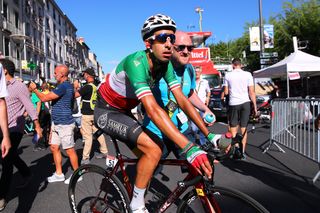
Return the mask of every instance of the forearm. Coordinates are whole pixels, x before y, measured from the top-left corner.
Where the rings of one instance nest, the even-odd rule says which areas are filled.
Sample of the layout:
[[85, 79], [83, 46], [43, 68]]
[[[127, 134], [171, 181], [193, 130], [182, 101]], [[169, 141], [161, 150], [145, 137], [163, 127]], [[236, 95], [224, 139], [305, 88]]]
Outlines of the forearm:
[[37, 89], [33, 90], [37, 96], [42, 102], [46, 102], [47, 101], [45, 97], [46, 95], [42, 93]]
[[211, 94], [209, 91], [207, 94], [206, 101], [205, 105], [208, 106], [210, 102], [210, 98]]
[[3, 136], [4, 137], [10, 138], [9, 137], [8, 122], [7, 109], [5, 100], [1, 98], [0, 101], [0, 117], [1, 117], [0, 121], [0, 125]]
[[254, 108], [255, 112], [257, 109], [256, 100], [256, 96], [254, 92], [249, 92], [249, 96], [251, 101], [252, 101]]
[[189, 97], [189, 101], [191, 102], [193, 106], [197, 108], [199, 110], [203, 112], [207, 111], [209, 110], [207, 106], [201, 101], [197, 94], [193, 92], [191, 96]]

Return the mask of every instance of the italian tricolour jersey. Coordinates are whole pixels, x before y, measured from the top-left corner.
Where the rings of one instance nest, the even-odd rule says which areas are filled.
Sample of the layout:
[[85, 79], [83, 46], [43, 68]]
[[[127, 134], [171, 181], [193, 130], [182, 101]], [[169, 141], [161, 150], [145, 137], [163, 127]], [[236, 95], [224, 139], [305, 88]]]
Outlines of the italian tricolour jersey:
[[151, 90], [156, 82], [157, 82], [163, 77], [171, 91], [181, 86], [176, 79], [171, 62], [170, 62], [163, 68], [158, 70], [154, 68], [153, 75], [149, 66], [146, 53], [145, 51], [138, 51], [128, 56], [120, 62], [120, 63], [107, 77], [106, 81], [100, 86], [99, 91], [100, 94], [105, 101], [113, 107], [122, 110], [130, 110], [137, 106], [141, 98], [152, 94]]

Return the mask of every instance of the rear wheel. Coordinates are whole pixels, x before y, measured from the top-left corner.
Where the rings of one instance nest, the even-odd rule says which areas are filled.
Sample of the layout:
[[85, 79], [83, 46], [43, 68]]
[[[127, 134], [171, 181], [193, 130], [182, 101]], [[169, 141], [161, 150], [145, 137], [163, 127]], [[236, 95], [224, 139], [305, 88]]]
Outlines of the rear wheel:
[[[221, 187], [215, 187], [215, 192], [207, 196], [211, 198], [211, 205], [214, 209], [216, 213], [225, 212], [231, 213], [233, 212], [242, 213], [240, 212], [247, 213], [267, 213], [268, 211], [259, 203], [255, 200], [249, 196], [239, 191], [232, 189]], [[182, 213], [189, 213], [193, 212], [200, 213], [211, 213], [210, 208], [208, 207], [204, 207], [195, 189], [186, 194], [184, 197], [178, 208], [177, 212]]]
[[121, 212], [128, 213], [130, 212], [129, 208], [130, 200], [126, 190], [122, 184], [116, 176], [112, 175], [109, 179], [106, 178], [108, 171], [98, 166], [89, 164], [80, 166], [74, 173], [71, 178], [68, 191], [68, 194], [70, 206], [73, 213], [92, 213]]

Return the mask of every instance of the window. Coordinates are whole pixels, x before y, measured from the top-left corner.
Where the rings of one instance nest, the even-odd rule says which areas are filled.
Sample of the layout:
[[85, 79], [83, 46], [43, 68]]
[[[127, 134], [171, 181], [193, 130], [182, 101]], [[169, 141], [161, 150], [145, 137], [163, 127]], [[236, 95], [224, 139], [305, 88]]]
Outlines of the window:
[[46, 31], [49, 32], [50, 32], [50, 25], [49, 18], [46, 18]]
[[18, 28], [19, 28], [19, 13], [18, 12], [14, 12], [15, 23], [15, 27]]
[[6, 21], [7, 19], [8, 21], [8, 5], [5, 3], [3, 3], [3, 14], [2, 14]]
[[56, 20], [56, 13], [54, 9], [53, 12], [53, 19]]
[[51, 79], [51, 71], [50, 70], [51, 64], [49, 61], [47, 64], [47, 69], [48, 79]]
[[9, 49], [10, 41], [10, 39], [6, 37], [5, 36], [4, 43], [4, 54], [3, 52], [4, 56], [9, 56], [10, 55], [9, 52], [10, 47]]

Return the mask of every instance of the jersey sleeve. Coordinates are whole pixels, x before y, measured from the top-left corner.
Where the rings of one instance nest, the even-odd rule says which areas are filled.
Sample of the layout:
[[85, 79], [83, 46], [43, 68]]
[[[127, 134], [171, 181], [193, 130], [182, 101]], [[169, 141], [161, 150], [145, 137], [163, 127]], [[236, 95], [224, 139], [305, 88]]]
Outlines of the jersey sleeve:
[[141, 59], [143, 57], [141, 56], [137, 58], [128, 58], [124, 64], [123, 67], [126, 73], [127, 78], [129, 79], [130, 83], [133, 88], [134, 92], [139, 100], [143, 97], [148, 95], [152, 95], [152, 93], [148, 82], [151, 80], [147, 75], [148, 69]]
[[63, 96], [66, 92], [66, 87], [62, 84], [61, 84], [57, 86], [52, 92], [59, 96], [59, 97]]
[[171, 91], [175, 90], [175, 89], [180, 87], [180, 83], [178, 82], [174, 73], [174, 70], [172, 65], [170, 61], [168, 64], [168, 68], [164, 76], [165, 81], [167, 82], [168, 86]]

